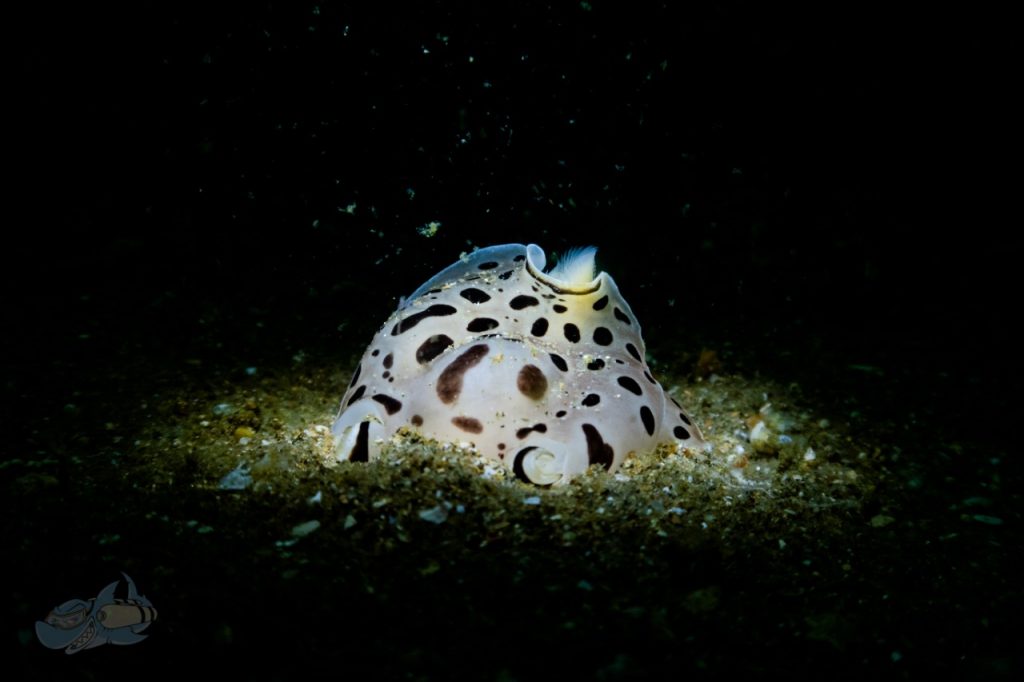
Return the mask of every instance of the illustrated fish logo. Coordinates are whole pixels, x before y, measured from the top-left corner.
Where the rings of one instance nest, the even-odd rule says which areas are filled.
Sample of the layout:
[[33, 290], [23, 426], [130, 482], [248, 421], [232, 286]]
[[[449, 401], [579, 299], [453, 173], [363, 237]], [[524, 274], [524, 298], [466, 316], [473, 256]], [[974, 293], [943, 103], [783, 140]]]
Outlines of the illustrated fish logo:
[[70, 600], [52, 609], [44, 620], [36, 622], [35, 628], [38, 639], [45, 646], [52, 649], [64, 649], [66, 654], [73, 654], [105, 644], [125, 645], [134, 644], [146, 639], [147, 635], [140, 634], [157, 618], [157, 611], [146, 597], [138, 593], [134, 581], [126, 574], [122, 573], [127, 586], [126, 598], [121, 599], [114, 596], [120, 581], [114, 581], [107, 586], [94, 598], [87, 601], [79, 599]]

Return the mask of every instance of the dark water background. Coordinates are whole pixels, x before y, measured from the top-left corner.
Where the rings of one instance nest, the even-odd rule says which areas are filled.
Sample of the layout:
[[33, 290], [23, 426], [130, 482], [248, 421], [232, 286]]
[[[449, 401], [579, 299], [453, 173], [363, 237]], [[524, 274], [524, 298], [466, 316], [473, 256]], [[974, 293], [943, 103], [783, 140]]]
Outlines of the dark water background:
[[[1010, 330], [1017, 308], [1020, 231], [990, 213], [1009, 184], [996, 161], [1004, 146], [999, 21], [853, 6], [825, 11], [591, 3], [430, 3], [382, 8], [366, 3], [242, 3], [231, 9], [143, 3], [121, 8], [39, 6], [16, 13], [6, 112], [10, 203], [4, 240], [5, 421], [14, 457], [28, 426], [68, 402], [67, 387], [83, 378], [101, 386], [103, 364], [189, 357], [214, 334], [231, 355], [273, 359], [300, 348], [356, 354], [397, 301], [465, 249], [505, 242], [539, 243], [550, 252], [595, 243], [601, 267], [614, 274], [656, 350], [674, 345], [737, 347], [765, 374], [838, 377], [832, 391], [852, 391], [893, 420], [906, 411], [963, 445], [964, 459], [918, 464], [941, 489], [929, 502], [938, 508], [978, 491], [967, 479], [991, 458], [1000, 458], [1003, 481], [1019, 481], [1020, 466], [1006, 448], [1016, 427], [1014, 394], [1021, 361]], [[982, 675], [1016, 670], [1020, 661], [1001, 648], [967, 670]], [[981, 565], [1001, 567], [1010, 543], [979, 542]], [[99, 333], [114, 341], [85, 359], [74, 338]], [[1004, 509], [1004, 535], [1019, 534], [1019, 508]], [[1015, 595], [985, 594], [977, 603], [1021, 603]], [[433, 220], [441, 224], [433, 238], [416, 231]], [[994, 637], [979, 624], [978, 639]]]

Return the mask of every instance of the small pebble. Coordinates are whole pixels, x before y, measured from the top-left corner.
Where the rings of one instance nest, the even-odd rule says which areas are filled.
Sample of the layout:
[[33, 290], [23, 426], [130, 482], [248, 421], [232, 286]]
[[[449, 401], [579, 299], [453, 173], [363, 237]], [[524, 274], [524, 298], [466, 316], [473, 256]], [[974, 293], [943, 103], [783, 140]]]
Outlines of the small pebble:
[[252, 477], [248, 465], [243, 462], [221, 479], [217, 487], [223, 490], [245, 490], [252, 482]]
[[320, 521], [316, 520], [311, 520], [295, 526], [290, 533], [296, 537], [304, 537], [317, 530], [321, 526]]
[[448, 510], [442, 505], [438, 505], [431, 508], [419, 511], [419, 517], [423, 520], [435, 524], [440, 524], [445, 522], [448, 516]]
[[870, 523], [871, 527], [879, 528], [884, 527], [894, 522], [896, 520], [893, 517], [885, 515], [880, 514], [871, 518]]

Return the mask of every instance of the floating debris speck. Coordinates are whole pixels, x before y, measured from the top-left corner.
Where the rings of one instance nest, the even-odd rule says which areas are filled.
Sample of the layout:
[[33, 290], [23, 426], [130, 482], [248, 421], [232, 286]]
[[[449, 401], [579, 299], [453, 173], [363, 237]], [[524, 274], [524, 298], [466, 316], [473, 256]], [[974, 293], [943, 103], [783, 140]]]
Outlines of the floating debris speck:
[[428, 238], [435, 236], [442, 225], [442, 223], [438, 221], [431, 221], [416, 228], [417, 233], [421, 236]]

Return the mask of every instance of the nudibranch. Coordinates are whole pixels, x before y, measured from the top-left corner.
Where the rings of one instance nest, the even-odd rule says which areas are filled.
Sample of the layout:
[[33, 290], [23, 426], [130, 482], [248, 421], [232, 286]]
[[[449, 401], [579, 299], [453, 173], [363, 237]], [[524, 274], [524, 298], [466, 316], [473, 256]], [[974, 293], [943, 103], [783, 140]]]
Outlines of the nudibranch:
[[505, 464], [521, 480], [543, 486], [567, 482], [594, 464], [614, 472], [630, 452], [650, 451], [663, 442], [696, 450], [704, 444], [700, 431], [677, 401], [669, 396], [649, 371], [638, 321], [608, 273], [594, 274], [595, 247], [572, 251], [547, 274], [545, 252], [537, 245], [506, 244], [476, 250], [434, 276], [403, 301], [373, 339], [354, 372], [332, 430], [339, 460], [368, 461], [379, 455], [381, 443], [404, 426], [439, 441], [462, 445]]

